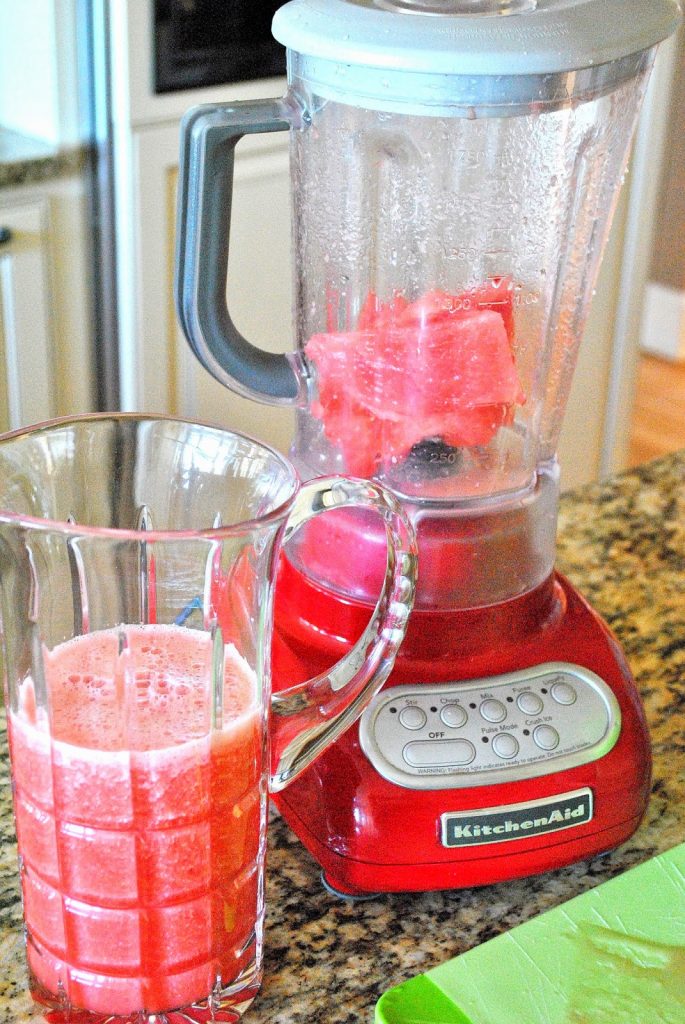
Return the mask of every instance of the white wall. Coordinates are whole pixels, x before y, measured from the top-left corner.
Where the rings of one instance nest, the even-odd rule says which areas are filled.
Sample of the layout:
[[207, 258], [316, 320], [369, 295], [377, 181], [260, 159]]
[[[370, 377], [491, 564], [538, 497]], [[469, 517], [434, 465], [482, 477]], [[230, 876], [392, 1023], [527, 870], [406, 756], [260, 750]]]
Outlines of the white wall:
[[82, 119], [78, 101], [78, 71], [76, 55], [76, 0], [0, 0], [0, 126], [27, 135], [35, 137], [56, 146], [76, 145], [83, 138]]

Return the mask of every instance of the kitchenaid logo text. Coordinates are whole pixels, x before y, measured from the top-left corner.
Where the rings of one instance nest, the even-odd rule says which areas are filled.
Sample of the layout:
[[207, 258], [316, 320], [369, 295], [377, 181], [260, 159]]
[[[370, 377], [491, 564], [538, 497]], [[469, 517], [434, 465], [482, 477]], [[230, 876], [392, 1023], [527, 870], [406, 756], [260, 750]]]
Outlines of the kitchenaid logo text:
[[579, 826], [592, 820], [593, 814], [592, 790], [586, 789], [550, 799], [473, 812], [447, 813], [440, 816], [442, 844], [447, 847], [457, 847], [482, 845], [516, 839], [521, 839]]

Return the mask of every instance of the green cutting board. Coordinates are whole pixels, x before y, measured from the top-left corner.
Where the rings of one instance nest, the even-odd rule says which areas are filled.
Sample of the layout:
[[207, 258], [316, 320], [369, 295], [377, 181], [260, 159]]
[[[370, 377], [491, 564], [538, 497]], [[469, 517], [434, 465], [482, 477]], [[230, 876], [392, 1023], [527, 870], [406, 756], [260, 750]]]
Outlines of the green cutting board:
[[685, 1024], [685, 843], [455, 958], [386, 992], [376, 1006], [376, 1024]]

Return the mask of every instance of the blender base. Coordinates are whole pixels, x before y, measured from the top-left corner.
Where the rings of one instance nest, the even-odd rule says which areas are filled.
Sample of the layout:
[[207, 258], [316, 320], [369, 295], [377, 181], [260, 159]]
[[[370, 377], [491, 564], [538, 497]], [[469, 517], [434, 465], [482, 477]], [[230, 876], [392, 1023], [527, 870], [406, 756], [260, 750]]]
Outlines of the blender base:
[[[552, 663], [579, 666], [599, 676], [614, 694], [620, 713], [620, 731], [612, 749], [589, 762], [558, 770], [551, 756], [543, 774], [500, 782], [417, 789], [382, 778], [362, 749], [357, 722], [304, 773], [273, 798], [279, 812], [322, 868], [327, 886], [342, 896], [398, 891], [419, 891], [479, 886], [540, 873], [608, 852], [634, 834], [648, 805], [651, 777], [651, 751], [643, 708], [625, 658], [605, 623], [566, 579], [555, 574], [533, 592], [491, 608], [435, 613], [415, 609], [408, 634], [383, 693], [401, 685], [419, 690], [425, 685], [468, 683]], [[321, 589], [284, 561], [276, 601], [276, 632], [273, 649], [274, 689], [284, 688], [327, 667], [354, 641], [371, 610]], [[481, 845], [445, 847], [442, 837], [442, 817], [492, 809], [493, 814], [517, 810], [520, 805], [543, 806], [580, 792], [588, 793], [592, 809], [590, 820], [541, 835], [526, 833]]]
[[[614, 830], [610, 830], [597, 845], [575, 852], [564, 844], [554, 848], [558, 855], [558, 859], [547, 856], [535, 858], [524, 852], [514, 855], [507, 853], [512, 858], [506, 868], [494, 871], [491, 862], [483, 860], [471, 862], [465, 867], [463, 863], [455, 861], [447, 871], [441, 863], [432, 866], [394, 865], [390, 871], [385, 865], [351, 865], [348, 859], [339, 868], [339, 876], [334, 875], [335, 867], [321, 873], [322, 884], [330, 894], [344, 900], [357, 901], [377, 898], [389, 892], [413, 892], [473, 888], [545, 873], [584, 860], [607, 855], [631, 836], [639, 826], [641, 817]], [[332, 859], [326, 852], [316, 853], [316, 844], [309, 846], [288, 817], [284, 814], [286, 821], [315, 859], [323, 857], [330, 863]], [[373, 892], [356, 886], [367, 886], [379, 871], [383, 872], [384, 885]]]

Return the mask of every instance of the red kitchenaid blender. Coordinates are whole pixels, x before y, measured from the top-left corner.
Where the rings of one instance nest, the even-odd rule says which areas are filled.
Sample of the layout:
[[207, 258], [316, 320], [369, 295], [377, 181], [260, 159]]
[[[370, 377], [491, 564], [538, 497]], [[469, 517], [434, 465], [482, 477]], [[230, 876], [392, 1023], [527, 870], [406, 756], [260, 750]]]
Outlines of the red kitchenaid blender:
[[[276, 800], [282, 815], [322, 866], [327, 885], [343, 894], [471, 886], [539, 872], [608, 850], [629, 837], [642, 819], [650, 787], [650, 751], [644, 716], [628, 666], [612, 634], [575, 589], [554, 571], [558, 484], [555, 450], [584, 322], [656, 45], [679, 23], [675, 0], [364, 0], [293, 0], [277, 11], [272, 31], [288, 49], [289, 87], [285, 99], [194, 108], [183, 123], [179, 213], [178, 308], [190, 345], [210, 372], [227, 386], [259, 401], [297, 406], [297, 426], [291, 456], [304, 479], [338, 471], [381, 480], [398, 495], [418, 530], [420, 584], [407, 636], [387, 684], [352, 727]], [[376, 522], [344, 509], [314, 520], [288, 548], [279, 576], [273, 670], [275, 688], [325, 669], [362, 633], [386, 570], [384, 533]], [[245, 133], [290, 130], [294, 205], [296, 351], [271, 356], [246, 342], [231, 322], [225, 299], [234, 146]]]

